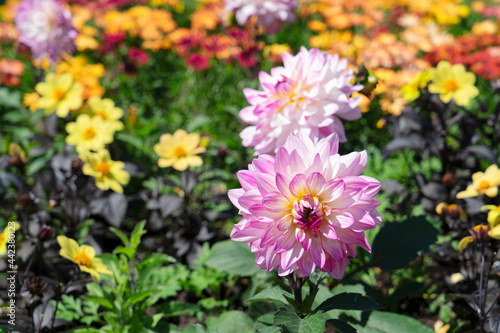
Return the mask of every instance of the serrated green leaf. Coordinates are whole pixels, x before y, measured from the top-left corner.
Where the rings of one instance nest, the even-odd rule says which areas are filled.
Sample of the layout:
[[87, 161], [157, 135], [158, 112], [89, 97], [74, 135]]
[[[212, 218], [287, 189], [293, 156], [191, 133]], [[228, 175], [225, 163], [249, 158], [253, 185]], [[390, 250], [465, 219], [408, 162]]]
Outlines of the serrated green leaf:
[[287, 295], [288, 297], [292, 297], [294, 296], [290, 293], [278, 287], [272, 287], [264, 290], [257, 294], [251, 298], [246, 300], [245, 302], [271, 301], [277, 301], [283, 303], [287, 303], [287, 302], [286, 298], [282, 295]]
[[235, 242], [231, 240], [227, 240], [215, 244], [211, 250], [210, 256], [206, 259], [205, 264], [208, 266], [223, 272], [245, 276], [249, 276], [255, 274], [260, 271], [255, 262], [255, 256], [250, 250], [247, 244]]
[[322, 311], [326, 312], [332, 310], [338, 309], [343, 310], [350, 310], [371, 311], [376, 309], [380, 309], [380, 306], [371, 299], [360, 294], [356, 293], [341, 293], [330, 298], [326, 300], [317, 307], [314, 311]]
[[108, 309], [113, 309], [113, 303], [107, 298], [103, 296], [98, 296], [86, 295], [82, 297], [88, 301], [96, 303]]
[[146, 268], [155, 266], [167, 263], [175, 263], [176, 259], [172, 257], [162, 253], [154, 253], [150, 255], [143, 259], [137, 267], [138, 271], [140, 271]]
[[325, 320], [321, 312], [317, 312], [309, 315], [302, 319], [299, 316], [295, 311], [290, 305], [285, 305], [276, 312], [274, 316], [274, 326], [282, 326], [284, 333], [312, 333], [323, 332], [325, 328]]
[[220, 315], [218, 318], [214, 317], [208, 317], [206, 320], [207, 329], [211, 329], [216, 330], [221, 333], [232, 333], [236, 332], [241, 333], [254, 333], [256, 330], [256, 326], [254, 321], [248, 316], [244, 313], [240, 311], [229, 311]]
[[129, 306], [129, 305], [133, 305], [143, 300], [153, 293], [157, 292], [157, 289], [149, 289], [151, 290], [147, 290], [136, 293], [129, 298], [127, 300], [124, 305], [125, 308]]

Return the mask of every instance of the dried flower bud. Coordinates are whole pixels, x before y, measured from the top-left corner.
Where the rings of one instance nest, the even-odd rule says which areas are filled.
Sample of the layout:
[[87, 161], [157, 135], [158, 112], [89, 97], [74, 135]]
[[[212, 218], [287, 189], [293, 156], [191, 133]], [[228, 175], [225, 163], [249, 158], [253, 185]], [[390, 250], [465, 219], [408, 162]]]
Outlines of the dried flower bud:
[[39, 229], [37, 237], [42, 241], [47, 240], [51, 238], [55, 231], [56, 230], [52, 227], [45, 224], [43, 224]]
[[71, 167], [71, 171], [72, 169], [73, 174], [77, 174], [80, 173], [83, 167], [84, 163], [81, 159], [77, 158], [77, 159], [72, 160]]
[[448, 172], [443, 176], [442, 180], [443, 184], [449, 187], [450, 187], [454, 186], [456, 182], [456, 178], [454, 173], [450, 172]]
[[42, 278], [34, 276], [27, 284], [27, 288], [29, 292], [32, 296], [42, 296], [43, 293], [47, 284], [40, 279]]

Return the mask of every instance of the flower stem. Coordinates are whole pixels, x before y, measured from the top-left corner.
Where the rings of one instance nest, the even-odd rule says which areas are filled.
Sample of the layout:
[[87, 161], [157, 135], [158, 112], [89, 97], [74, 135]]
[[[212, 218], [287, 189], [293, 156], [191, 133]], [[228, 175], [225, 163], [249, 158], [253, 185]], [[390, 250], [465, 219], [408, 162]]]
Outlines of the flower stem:
[[287, 276], [290, 286], [294, 294], [295, 300], [297, 302], [299, 309], [302, 307], [303, 303], [302, 297], [302, 293], [303, 279], [297, 277], [295, 280], [295, 275], [294, 273]]

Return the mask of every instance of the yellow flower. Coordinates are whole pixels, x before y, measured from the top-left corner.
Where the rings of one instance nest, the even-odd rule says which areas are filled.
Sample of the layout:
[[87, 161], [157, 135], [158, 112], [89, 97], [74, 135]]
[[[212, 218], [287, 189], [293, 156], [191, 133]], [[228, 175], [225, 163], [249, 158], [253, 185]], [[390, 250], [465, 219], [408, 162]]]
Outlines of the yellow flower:
[[498, 192], [498, 186], [500, 186], [500, 171], [496, 165], [492, 165], [487, 168], [485, 172], [478, 172], [473, 174], [472, 177], [473, 184], [469, 185], [466, 190], [458, 193], [456, 197], [459, 199], [466, 198], [474, 197], [480, 195], [485, 194], [490, 197], [496, 197]]
[[437, 68], [430, 68], [429, 73], [432, 82], [429, 86], [429, 92], [439, 94], [439, 98], [445, 103], [449, 103], [453, 99], [457, 105], [466, 106], [472, 98], [476, 97], [479, 93], [478, 89], [474, 86], [475, 80], [475, 75], [470, 72], [466, 72], [465, 67], [461, 64], [452, 65], [446, 61], [441, 61], [437, 66]]
[[104, 120], [107, 125], [114, 131], [119, 131], [123, 129], [123, 123], [119, 120], [124, 114], [123, 110], [115, 106], [113, 101], [107, 98], [103, 99], [99, 97], [92, 97], [88, 100], [89, 104], [89, 113], [93, 116], [98, 116]]
[[81, 84], [77, 82], [74, 82], [73, 78], [68, 72], [57, 76], [53, 73], [49, 73], [46, 77], [45, 82], [38, 83], [35, 88], [35, 89], [41, 96], [38, 102], [38, 108], [45, 109], [45, 114], [48, 115], [55, 111], [57, 115], [62, 118], [66, 117], [70, 110], [78, 110], [82, 105], [82, 96], [83, 88]]
[[481, 206], [481, 211], [484, 211], [489, 210], [488, 216], [487, 219], [492, 229], [493, 229], [498, 225], [500, 224], [500, 204], [499, 206], [491, 205], [486, 205], [482, 207]]
[[77, 151], [84, 150], [99, 150], [104, 148], [105, 144], [112, 142], [114, 132], [109, 128], [106, 125], [102, 118], [97, 116], [91, 117], [86, 114], [82, 114], [77, 117], [75, 122], [68, 123], [66, 126], [66, 130], [69, 134], [66, 138], [66, 142], [67, 144], [76, 146]]
[[81, 270], [90, 274], [95, 282], [100, 281], [100, 274], [112, 275], [112, 272], [107, 269], [101, 259], [95, 257], [95, 250], [91, 246], [85, 245], [79, 246], [76, 241], [65, 236], [58, 236], [57, 240], [61, 248], [59, 254], [63, 257], [72, 261], [78, 265]]
[[[13, 232], [12, 231], [12, 226], [7, 226], [0, 235], [0, 255], [4, 255], [7, 251], [7, 244], [9, 240], [9, 233]], [[19, 223], [15, 222], [14, 223], [14, 231], [18, 230], [20, 226]]]
[[23, 104], [24, 106], [29, 108], [29, 110], [33, 112], [37, 110], [38, 110], [38, 102], [40, 98], [40, 94], [39, 96], [38, 93], [34, 92], [30, 93], [26, 93], [23, 98]]
[[403, 95], [403, 98], [410, 102], [416, 99], [420, 96], [420, 90], [426, 87], [429, 80], [430, 79], [428, 70], [423, 72], [419, 72], [416, 76], [412, 81], [401, 88], [400, 90]]
[[203, 147], [199, 147], [200, 139], [200, 135], [196, 133], [188, 134], [183, 130], [179, 128], [173, 135], [169, 134], [165, 134], [160, 137], [160, 143], [154, 146], [154, 150], [160, 157], [157, 164], [161, 167], [167, 167], [171, 166], [180, 171], [184, 171], [190, 166], [200, 166], [204, 163], [199, 156], [194, 156], [207, 150]]
[[115, 161], [111, 160], [108, 150], [103, 149], [95, 153], [88, 151], [82, 152], [78, 155], [85, 163], [82, 170], [84, 174], [95, 177], [95, 184], [102, 190], [106, 190], [110, 189], [118, 193], [123, 193], [122, 185], [129, 184], [130, 176], [127, 172], [123, 170], [124, 166], [124, 163], [120, 161]]

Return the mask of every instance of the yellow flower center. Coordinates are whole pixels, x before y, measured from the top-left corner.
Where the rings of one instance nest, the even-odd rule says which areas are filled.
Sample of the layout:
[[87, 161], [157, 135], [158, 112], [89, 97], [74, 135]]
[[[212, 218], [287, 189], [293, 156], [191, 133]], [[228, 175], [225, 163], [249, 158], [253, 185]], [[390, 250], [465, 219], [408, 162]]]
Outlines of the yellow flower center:
[[2, 244], [5, 240], [5, 234], [1, 233], [3, 234], [0, 234], [0, 244]]
[[53, 98], [58, 102], [59, 102], [64, 99], [66, 95], [66, 91], [64, 89], [60, 88], [56, 88], [53, 92]]
[[84, 130], [83, 129], [82, 135], [84, 139], [89, 140], [95, 137], [97, 133], [96, 132], [94, 128], [90, 127]]
[[176, 146], [173, 151], [173, 155], [178, 158], [186, 157], [187, 155], [187, 153], [183, 146]]
[[481, 180], [477, 186], [477, 190], [480, 192], [490, 187], [490, 185], [489, 181], [485, 180]]
[[443, 87], [446, 91], [450, 92], [454, 92], [458, 90], [459, 89], [459, 85], [458, 82], [454, 79], [448, 79], [443, 83]]
[[102, 161], [104, 162], [100, 162], [95, 168], [95, 170], [101, 173], [105, 176], [108, 176], [110, 172], [110, 167], [109, 163]]
[[81, 251], [82, 252], [78, 252], [73, 258], [75, 263], [82, 266], [91, 267], [92, 261], [92, 260], [85, 252]]
[[108, 117], [106, 112], [104, 111], [100, 111], [95, 113], [96, 116], [100, 116], [103, 120], [107, 120]]

